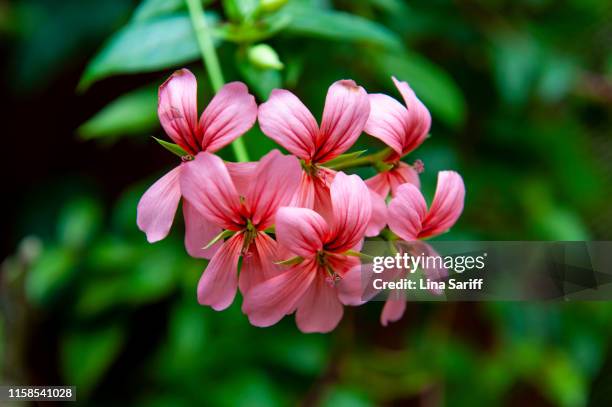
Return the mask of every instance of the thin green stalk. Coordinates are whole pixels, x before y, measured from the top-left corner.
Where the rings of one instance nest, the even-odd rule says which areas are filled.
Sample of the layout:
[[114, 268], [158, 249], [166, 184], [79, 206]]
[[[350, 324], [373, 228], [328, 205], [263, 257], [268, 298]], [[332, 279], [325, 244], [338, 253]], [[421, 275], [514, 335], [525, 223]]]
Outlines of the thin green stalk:
[[[221, 68], [215, 49], [210, 28], [206, 21], [204, 11], [201, 0], [185, 0], [187, 5], [194, 30], [203, 61], [208, 73], [214, 91], [217, 92], [222, 88], [225, 82], [223, 76]], [[245, 162], [250, 160], [242, 138], [237, 138], [231, 145], [238, 162]]]

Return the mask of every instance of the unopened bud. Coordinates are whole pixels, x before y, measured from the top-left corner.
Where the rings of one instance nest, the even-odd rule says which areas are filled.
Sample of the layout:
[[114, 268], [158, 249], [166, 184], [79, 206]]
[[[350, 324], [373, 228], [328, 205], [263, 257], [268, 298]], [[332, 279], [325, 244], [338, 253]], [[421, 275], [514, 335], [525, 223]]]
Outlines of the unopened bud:
[[256, 66], [263, 69], [270, 69], [279, 70], [283, 68], [284, 66], [280, 60], [277, 53], [273, 48], [266, 44], [259, 44], [249, 48], [248, 53], [248, 58], [251, 63]]
[[265, 12], [273, 12], [278, 10], [284, 6], [288, 1], [289, 0], [260, 0], [260, 9]]

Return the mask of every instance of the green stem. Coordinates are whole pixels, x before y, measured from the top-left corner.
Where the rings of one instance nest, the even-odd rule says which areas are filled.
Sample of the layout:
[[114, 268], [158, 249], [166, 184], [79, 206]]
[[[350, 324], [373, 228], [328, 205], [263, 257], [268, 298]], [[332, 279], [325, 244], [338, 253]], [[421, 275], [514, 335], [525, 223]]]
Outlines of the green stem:
[[[188, 8], [192, 24], [204, 64], [206, 68], [214, 91], [217, 92], [222, 88], [225, 82], [223, 76], [221, 68], [215, 49], [210, 28], [206, 21], [204, 11], [201, 0], [185, 0]], [[237, 138], [231, 145], [238, 162], [245, 162], [250, 160], [242, 138]]]
[[359, 157], [346, 163], [339, 164], [333, 167], [335, 171], [336, 170], [341, 170], [349, 168], [361, 167], [375, 164], [382, 161], [389, 156], [392, 152], [390, 148], [386, 148], [378, 152], [370, 155]]

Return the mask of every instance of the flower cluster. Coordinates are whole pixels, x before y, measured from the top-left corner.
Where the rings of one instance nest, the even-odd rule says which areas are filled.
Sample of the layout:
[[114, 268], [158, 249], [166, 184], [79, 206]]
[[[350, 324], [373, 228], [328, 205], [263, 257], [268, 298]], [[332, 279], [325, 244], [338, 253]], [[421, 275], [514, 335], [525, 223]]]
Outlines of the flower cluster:
[[[145, 192], [138, 205], [137, 224], [151, 242], [159, 241], [169, 233], [181, 196], [185, 227], [185, 247], [190, 256], [211, 259], [198, 284], [197, 296], [200, 303], [221, 311], [231, 305], [238, 289], [244, 298], [242, 309], [253, 325], [271, 326], [286, 315], [295, 312], [297, 325], [304, 332], [327, 332], [335, 328], [343, 315], [343, 305], [362, 305], [359, 251], [366, 236], [376, 236], [384, 230], [384, 238], [415, 241], [443, 233], [454, 224], [462, 212], [465, 190], [461, 177], [453, 171], [440, 171], [435, 195], [429, 209], [419, 189], [419, 173], [423, 168], [421, 161], [409, 165], [399, 160], [418, 147], [428, 137], [431, 121], [429, 112], [406, 83], [393, 79], [406, 105], [384, 94], [369, 94], [352, 80], [341, 80], [332, 84], [328, 91], [320, 125], [302, 102], [288, 90], [275, 89], [266, 102], [258, 106], [245, 85], [238, 82], [229, 83], [218, 92], [198, 119], [196, 79], [190, 71], [183, 69], [176, 72], [160, 87], [158, 109], [160, 121], [167, 134], [185, 154], [180, 164], [161, 178]], [[258, 162], [235, 163], [225, 162], [214, 153], [248, 131], [257, 121], [264, 134], [285, 148], [290, 156], [273, 149]], [[363, 132], [379, 139], [389, 147], [371, 156], [343, 155]], [[381, 316], [383, 324], [401, 318], [406, 304], [398, 299], [389, 299]], [[380, 173], [367, 181], [336, 169], [365, 164], [373, 165]]]

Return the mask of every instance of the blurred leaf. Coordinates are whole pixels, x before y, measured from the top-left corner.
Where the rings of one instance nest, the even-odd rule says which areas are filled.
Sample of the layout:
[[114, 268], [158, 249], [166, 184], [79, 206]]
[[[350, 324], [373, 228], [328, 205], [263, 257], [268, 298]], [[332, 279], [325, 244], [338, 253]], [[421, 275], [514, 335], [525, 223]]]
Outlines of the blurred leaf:
[[82, 198], [72, 201], [64, 206], [58, 220], [58, 237], [61, 243], [68, 247], [73, 248], [81, 247], [90, 241], [98, 231], [101, 225], [102, 215], [102, 209], [96, 200], [89, 198]]
[[153, 137], [160, 145], [169, 151], [176, 155], [180, 157], [184, 157], [189, 155], [190, 154], [183, 149], [183, 148], [176, 144], [172, 143]]
[[546, 386], [545, 390], [550, 394], [551, 398], [557, 402], [559, 406], [570, 407], [585, 406], [587, 390], [587, 384], [584, 377], [569, 361], [563, 354], [555, 354], [549, 356], [545, 366], [544, 385]]
[[359, 151], [353, 152], [341, 155], [333, 159], [326, 162], [325, 167], [333, 169], [337, 166], [346, 164], [351, 162], [362, 155], [367, 151], [365, 150], [361, 150]]
[[402, 48], [401, 41], [397, 35], [382, 25], [359, 16], [339, 11], [325, 10], [296, 4], [292, 4], [281, 10], [291, 16], [291, 20], [286, 29], [287, 32], [298, 35], [317, 37], [338, 41], [351, 41], [362, 42], [397, 50]]
[[363, 407], [374, 406], [374, 404], [360, 391], [344, 388], [335, 387], [327, 393], [321, 406], [326, 407]]
[[538, 86], [539, 95], [547, 102], [558, 102], [570, 90], [577, 75], [577, 69], [573, 62], [567, 58], [556, 56], [551, 56], [544, 61], [540, 66], [542, 71]]
[[[223, 381], [221, 385], [215, 392], [214, 405], [222, 407], [271, 407], [288, 405], [281, 395], [279, 390], [283, 388], [276, 385], [268, 376], [255, 371], [250, 371], [240, 371], [228, 380]], [[233, 389], [241, 389], [237, 392]]]
[[132, 17], [132, 21], [137, 22], [143, 21], [185, 9], [185, 0], [144, 0], [139, 5], [134, 12]]
[[[106, 77], [117, 74], [155, 71], [187, 63], [199, 57], [199, 50], [189, 16], [185, 14], [177, 14], [144, 21], [131, 23], [113, 35], [88, 65], [80, 81], [79, 88], [84, 90], [94, 82]], [[206, 14], [211, 26], [215, 23], [216, 17]]]
[[463, 124], [465, 119], [466, 105], [462, 92], [450, 76], [440, 68], [431, 62], [417, 54], [408, 51], [403, 53], [373, 53], [369, 59], [376, 68], [381, 80], [396, 91], [390, 78], [394, 75], [397, 79], [408, 82], [419, 98], [431, 111], [433, 115], [452, 127], [457, 127]]
[[249, 47], [247, 51], [248, 59], [255, 67], [262, 69], [270, 69], [279, 70], [283, 69], [284, 65], [281, 61], [276, 51], [271, 46], [262, 43]]
[[540, 62], [540, 54], [537, 45], [534, 41], [519, 35], [506, 33], [497, 37], [492, 50], [494, 73], [498, 88], [503, 99], [508, 103], [512, 105], [520, 105], [526, 103], [527, 99], [535, 81]]
[[71, 280], [75, 271], [76, 260], [74, 256], [70, 251], [63, 248], [46, 248], [26, 275], [26, 295], [29, 301], [34, 304], [39, 306], [49, 304], [59, 296], [61, 292]]
[[142, 134], [148, 132], [156, 128], [158, 124], [157, 111], [157, 86], [148, 86], [125, 94], [116, 99], [79, 127], [78, 132], [83, 139], [89, 139], [114, 136]]
[[99, 382], [120, 351], [125, 338], [123, 327], [117, 324], [94, 329], [70, 331], [62, 338], [61, 347], [61, 368], [65, 383], [76, 386], [78, 393], [77, 397], [82, 401], [87, 398], [90, 393]]
[[226, 14], [231, 20], [236, 21], [241, 21], [249, 19], [254, 15], [258, 8], [259, 4], [259, 0], [223, 0], [222, 2], [224, 10]]
[[246, 24], [228, 23], [221, 25], [216, 32], [224, 40], [241, 44], [257, 42], [272, 37], [286, 27], [290, 23], [291, 19], [287, 14], [281, 13], [276, 13], [269, 16], [259, 19], [256, 24]]

